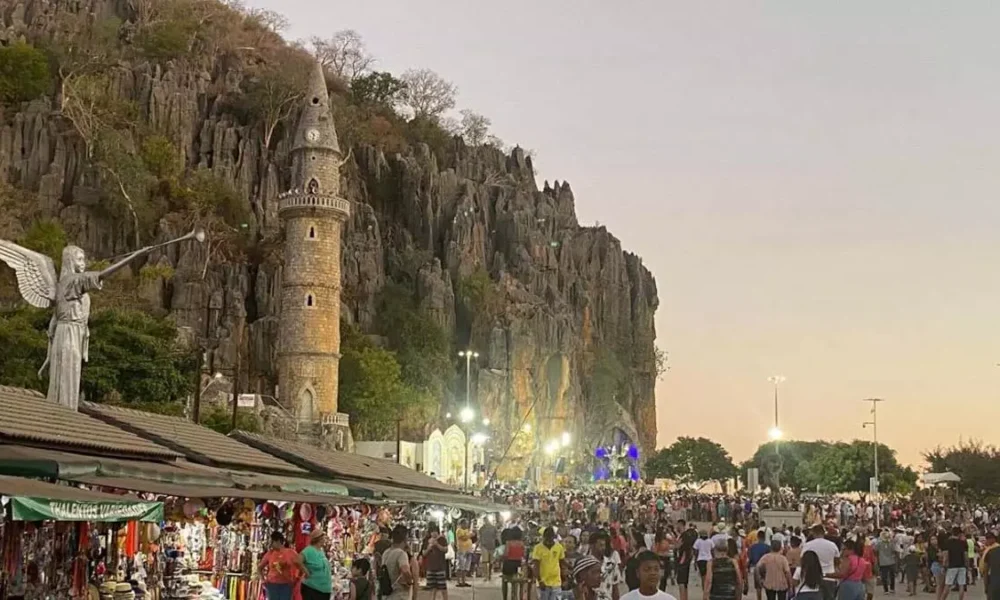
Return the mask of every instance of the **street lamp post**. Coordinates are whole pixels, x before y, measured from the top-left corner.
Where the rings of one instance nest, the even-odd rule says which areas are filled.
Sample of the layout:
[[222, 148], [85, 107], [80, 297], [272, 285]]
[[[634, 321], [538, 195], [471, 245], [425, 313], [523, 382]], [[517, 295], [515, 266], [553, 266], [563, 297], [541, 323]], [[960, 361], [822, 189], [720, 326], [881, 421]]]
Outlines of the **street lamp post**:
[[[468, 489], [470, 484], [469, 464], [470, 460], [470, 453], [472, 444], [481, 445], [485, 443], [489, 436], [482, 432], [472, 432], [471, 423], [474, 418], [474, 411], [469, 407], [467, 407], [460, 412], [459, 420], [462, 424], [462, 429], [465, 436], [465, 450], [463, 471], [465, 488]], [[482, 422], [484, 427], [488, 427], [490, 419], [484, 418]]]
[[876, 500], [876, 529], [880, 528], [881, 508], [880, 495], [881, 495], [879, 478], [878, 455], [877, 418], [877, 404], [885, 400], [878, 398], [863, 399], [863, 401], [872, 403], [871, 413], [872, 415], [872, 421], [867, 421], [863, 423], [863, 429], [871, 424], [873, 431], [873, 467], [875, 484], [874, 489]]
[[774, 394], [774, 422], [773, 426], [769, 431], [769, 438], [775, 442], [775, 451], [777, 458], [776, 467], [774, 473], [775, 491], [776, 497], [780, 490], [780, 476], [781, 468], [780, 449], [779, 449], [782, 432], [779, 426], [779, 385], [787, 379], [781, 375], [773, 375], [768, 377], [768, 381], [773, 384]]
[[459, 357], [466, 358], [466, 364], [466, 410], [471, 410], [471, 360], [474, 358], [478, 358], [479, 353], [471, 350], [467, 350], [458, 352]]
[[773, 384], [774, 396], [774, 419], [773, 426], [769, 432], [769, 437], [774, 440], [781, 439], [782, 433], [779, 427], [779, 385], [785, 381], [786, 377], [779, 375], [774, 375], [767, 378]]

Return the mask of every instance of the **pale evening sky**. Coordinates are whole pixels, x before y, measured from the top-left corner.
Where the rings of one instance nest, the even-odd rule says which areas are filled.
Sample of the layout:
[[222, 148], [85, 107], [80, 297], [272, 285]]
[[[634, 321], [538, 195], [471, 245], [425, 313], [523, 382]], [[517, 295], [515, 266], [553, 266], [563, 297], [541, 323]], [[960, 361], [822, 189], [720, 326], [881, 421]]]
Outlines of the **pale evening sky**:
[[867, 439], [865, 397], [880, 396], [880, 439], [899, 450], [904, 462], [919, 463], [922, 449], [973, 437], [992, 443], [1000, 416], [999, 280], [993, 268], [1000, 250], [1000, 36], [1000, 4], [985, 2], [888, 1], [800, 2], [531, 0], [387, 0], [373, 1], [251, 0], [250, 5], [277, 9], [291, 19], [290, 37], [328, 36], [345, 27], [360, 31], [384, 71], [428, 66], [460, 86], [459, 106], [489, 115], [500, 138], [536, 150], [541, 176], [571, 182], [581, 223], [603, 223], [654, 272], [659, 289], [658, 344], [670, 354], [671, 369], [657, 386], [659, 442], [667, 445], [679, 435], [705, 435], [721, 442], [741, 461], [766, 437], [773, 411], [769, 374], [783, 373], [781, 420], [787, 435], [801, 439]]

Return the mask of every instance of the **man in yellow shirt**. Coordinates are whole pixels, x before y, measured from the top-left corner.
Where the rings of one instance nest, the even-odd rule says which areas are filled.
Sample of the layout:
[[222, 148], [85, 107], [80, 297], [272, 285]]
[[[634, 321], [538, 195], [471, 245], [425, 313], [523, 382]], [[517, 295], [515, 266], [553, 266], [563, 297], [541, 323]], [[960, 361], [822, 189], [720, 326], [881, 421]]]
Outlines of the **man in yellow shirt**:
[[466, 581], [471, 565], [473, 545], [472, 538], [472, 533], [468, 521], [463, 519], [459, 523], [457, 528], [455, 537], [456, 541], [456, 557], [457, 587], [471, 587]]
[[565, 548], [555, 540], [555, 532], [552, 527], [548, 527], [544, 530], [542, 543], [536, 545], [532, 552], [531, 558], [533, 565], [533, 571], [537, 576], [539, 600], [556, 600], [559, 596], [561, 590], [563, 565], [565, 558]]

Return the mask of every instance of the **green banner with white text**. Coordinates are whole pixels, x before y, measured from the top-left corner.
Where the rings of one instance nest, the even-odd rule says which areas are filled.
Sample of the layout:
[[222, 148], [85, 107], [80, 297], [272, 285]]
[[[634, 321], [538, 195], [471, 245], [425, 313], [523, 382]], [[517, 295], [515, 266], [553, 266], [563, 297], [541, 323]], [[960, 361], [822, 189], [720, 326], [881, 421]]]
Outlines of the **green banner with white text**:
[[25, 497], [11, 497], [10, 501], [13, 521], [65, 521], [110, 522], [134, 521], [161, 522], [164, 514], [162, 502], [96, 501], [72, 501]]

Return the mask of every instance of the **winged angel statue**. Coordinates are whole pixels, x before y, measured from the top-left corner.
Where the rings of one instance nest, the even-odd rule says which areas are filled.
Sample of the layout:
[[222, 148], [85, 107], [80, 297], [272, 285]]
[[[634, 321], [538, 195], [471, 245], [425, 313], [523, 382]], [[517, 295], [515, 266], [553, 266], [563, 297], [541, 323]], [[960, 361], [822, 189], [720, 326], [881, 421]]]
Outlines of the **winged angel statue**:
[[22, 247], [9, 241], [0, 240], [0, 259], [14, 270], [21, 295], [31, 305], [40, 308], [55, 307], [48, 330], [48, 351], [46, 360], [39, 371], [39, 377], [49, 367], [48, 399], [74, 410], [78, 409], [82, 363], [88, 361], [89, 337], [90, 291], [99, 290], [107, 277], [155, 249], [189, 239], [204, 240], [204, 233], [198, 230], [175, 240], [154, 246], [148, 246], [136, 251], [101, 271], [87, 271], [84, 251], [76, 246], [67, 246], [62, 253], [61, 273], [57, 275], [54, 263], [48, 256]]

